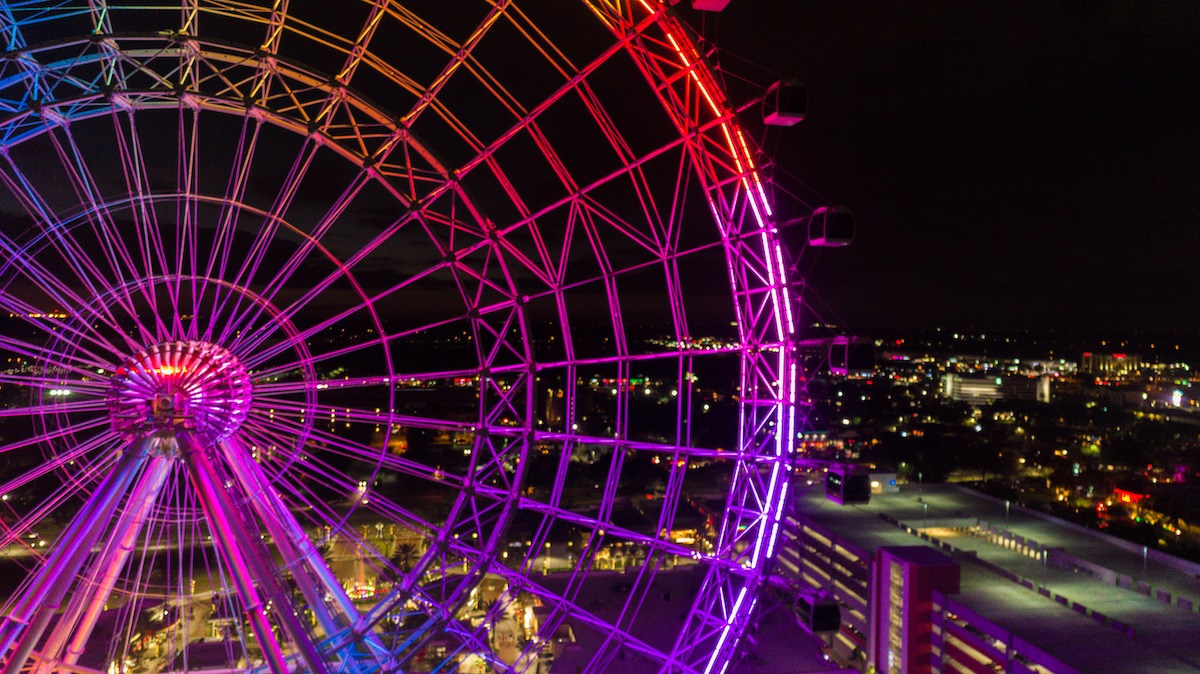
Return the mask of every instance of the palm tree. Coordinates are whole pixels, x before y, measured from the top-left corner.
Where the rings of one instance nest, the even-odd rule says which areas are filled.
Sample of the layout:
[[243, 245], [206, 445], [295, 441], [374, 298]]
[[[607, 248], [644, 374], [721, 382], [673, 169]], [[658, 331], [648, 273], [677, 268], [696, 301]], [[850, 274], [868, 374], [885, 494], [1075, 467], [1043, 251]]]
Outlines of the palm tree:
[[399, 543], [395, 547], [390, 559], [391, 564], [402, 572], [407, 572], [411, 570], [419, 555], [419, 550], [417, 546], [411, 543]]

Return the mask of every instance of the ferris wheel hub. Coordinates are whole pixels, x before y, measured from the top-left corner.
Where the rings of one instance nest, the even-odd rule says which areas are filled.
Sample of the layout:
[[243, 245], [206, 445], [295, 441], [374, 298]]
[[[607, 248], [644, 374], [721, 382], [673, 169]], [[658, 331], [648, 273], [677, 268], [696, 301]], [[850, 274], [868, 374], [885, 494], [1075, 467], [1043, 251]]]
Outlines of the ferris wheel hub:
[[207, 442], [216, 442], [228, 437], [241, 426], [250, 408], [252, 388], [248, 373], [237, 357], [225, 348], [201, 341], [176, 341], [159, 344], [142, 350], [128, 357], [112, 376], [108, 397], [109, 414], [113, 429], [131, 439], [154, 434], [171, 436], [180, 431], [187, 431]]

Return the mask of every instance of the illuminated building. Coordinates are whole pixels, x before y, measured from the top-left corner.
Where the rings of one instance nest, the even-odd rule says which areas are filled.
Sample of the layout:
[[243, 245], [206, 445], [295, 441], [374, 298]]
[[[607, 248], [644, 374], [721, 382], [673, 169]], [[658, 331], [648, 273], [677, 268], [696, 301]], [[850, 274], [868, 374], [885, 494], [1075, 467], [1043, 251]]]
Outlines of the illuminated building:
[[1085, 374], [1105, 376], [1121, 376], [1129, 374], [1141, 367], [1140, 356], [1136, 354], [1116, 353], [1106, 354], [1090, 352], [1083, 352], [1080, 363], [1080, 371]]
[[1194, 587], [1199, 565], [962, 489], [926, 484], [920, 494], [910, 487], [899, 494], [872, 496], [871, 503], [841, 507], [814, 489], [798, 498], [795, 511], [789, 518], [776, 570], [833, 597], [841, 606], [841, 627], [826, 638], [831, 656], [839, 665], [877, 674], [991, 674], [995, 672], [1050, 674], [1111, 674], [1195, 671], [1189, 664], [1200, 658], [1200, 599]]
[[973, 403], [990, 403], [997, 400], [1034, 400], [1040, 402], [1050, 402], [1050, 377], [1045, 375], [1036, 378], [1026, 377], [988, 376], [967, 376], [949, 373], [943, 377], [942, 388], [944, 397], [957, 401]]
[[926, 674], [933, 671], [933, 664], [941, 655], [941, 638], [935, 640], [933, 593], [957, 594], [960, 583], [960, 568], [958, 563], [938, 550], [927, 546], [891, 546], [877, 548], [873, 569], [870, 645], [870, 656], [881, 674]]
[[869, 553], [836, 531], [827, 528], [797, 513], [785, 521], [785, 537], [790, 543], [781, 548], [777, 560], [777, 573], [802, 585], [827, 591], [841, 606], [841, 628], [830, 638], [832, 651], [840, 660], [857, 664], [863, 663], [867, 647], [868, 615], [871, 558]]

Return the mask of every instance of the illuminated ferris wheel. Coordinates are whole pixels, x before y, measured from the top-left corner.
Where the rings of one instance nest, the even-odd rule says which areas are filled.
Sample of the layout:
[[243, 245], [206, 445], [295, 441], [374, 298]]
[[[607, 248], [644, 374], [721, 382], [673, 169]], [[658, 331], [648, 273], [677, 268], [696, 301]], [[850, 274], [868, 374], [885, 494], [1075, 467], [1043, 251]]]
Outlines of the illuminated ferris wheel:
[[0, 321], [1, 561], [3, 565], [2, 672], [300, 672], [542, 671], [721, 672], [728, 666], [762, 589], [784, 507], [801, 380], [792, 347], [799, 317], [755, 150], [683, 21], [661, 0], [441, 2], [241, 2], [121, 3], [30, 0], [0, 6]]

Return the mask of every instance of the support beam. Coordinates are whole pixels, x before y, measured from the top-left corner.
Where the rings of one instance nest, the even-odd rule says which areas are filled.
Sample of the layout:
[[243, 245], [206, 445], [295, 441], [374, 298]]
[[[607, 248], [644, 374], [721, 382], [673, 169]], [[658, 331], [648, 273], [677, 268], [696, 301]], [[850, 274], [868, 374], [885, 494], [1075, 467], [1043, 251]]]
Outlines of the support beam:
[[328, 674], [328, 669], [310, 634], [304, 628], [292, 609], [295, 605], [275, 574], [275, 569], [264, 553], [257, 532], [250, 532], [240, 516], [213, 465], [209, 452], [188, 431], [177, 431], [176, 436], [181, 456], [197, 491], [201, 505], [209, 521], [217, 549], [231, 572], [254, 631], [263, 649], [264, 657], [272, 674], [283, 674], [288, 671], [281, 648], [271, 629], [260, 590], [278, 606], [273, 613], [298, 650], [301, 658], [313, 674]]
[[[250, 497], [250, 504], [286, 560], [294, 560], [291, 570], [293, 577], [324, 631], [331, 637], [343, 631], [350, 631], [358, 621], [358, 612], [339, 581], [299, 522], [274, 489], [261, 467], [251, 459], [245, 448], [231, 441], [221, 442], [220, 449], [235, 478]], [[365, 645], [378, 667], [383, 667], [389, 659], [389, 654], [372, 631], [361, 635], [351, 635], [353, 641]], [[344, 653], [347, 671], [356, 672], [361, 670], [353, 661], [353, 653]], [[326, 602], [326, 596], [331, 597], [335, 616]]]
[[3, 674], [16, 674], [22, 670], [34, 647], [40, 640], [52, 616], [61, 607], [66, 594], [93, 548], [107, 529], [112, 516], [146, 459], [148, 452], [157, 439], [148, 437], [136, 440], [126, 447], [114, 470], [98, 485], [82, 508], [56, 542], [53, 550], [43, 563], [39, 571], [0, 628], [0, 657], [8, 655], [3, 667]]
[[288, 667], [280, 645], [273, 632], [264, 604], [254, 583], [255, 577], [241, 551], [241, 541], [247, 538], [243, 525], [236, 517], [233, 505], [204, 449], [196, 442], [186, 437], [177, 437], [179, 452], [194, 487], [212, 534], [214, 544], [226, 567], [231, 574], [253, 632], [258, 640], [265, 662], [271, 674], [288, 674]]
[[160, 455], [149, 456], [146, 468], [130, 496], [127, 507], [121, 512], [111, 535], [92, 565], [80, 589], [75, 592], [42, 650], [42, 660], [34, 671], [38, 674], [51, 674], [60, 663], [70, 666], [76, 665], [113, 590], [120, 573], [134, 550], [150, 511], [156, 502], [171, 470], [171, 461]]

